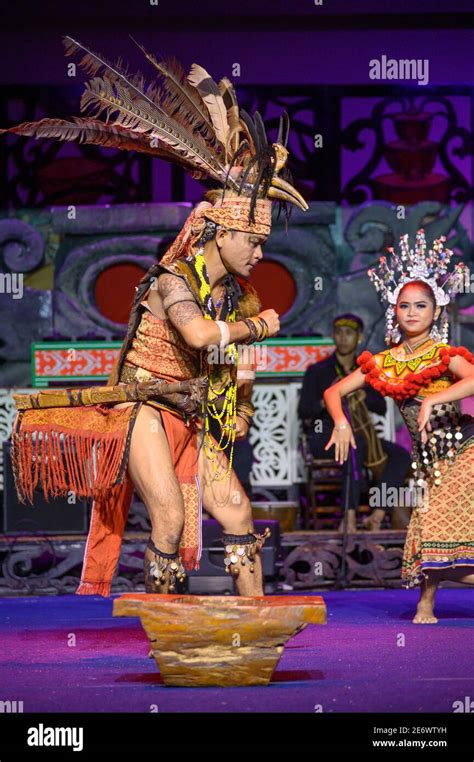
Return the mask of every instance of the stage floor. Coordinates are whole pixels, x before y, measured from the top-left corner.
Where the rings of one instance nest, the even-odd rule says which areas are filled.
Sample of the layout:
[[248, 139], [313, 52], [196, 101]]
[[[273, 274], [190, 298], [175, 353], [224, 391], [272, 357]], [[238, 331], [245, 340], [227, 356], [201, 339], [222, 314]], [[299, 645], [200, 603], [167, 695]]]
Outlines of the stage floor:
[[23, 712], [231, 712], [443, 712], [452, 713], [453, 703], [474, 696], [474, 665], [472, 657], [474, 642], [474, 589], [448, 588], [440, 590], [436, 609], [441, 621], [436, 625], [413, 625], [411, 621], [418, 596], [417, 591], [397, 590], [334, 591], [322, 593], [328, 609], [328, 625], [311, 625], [289, 641], [270, 686], [246, 688], [173, 688], [162, 685], [154, 660], [146, 658], [150, 646], [138, 619], [112, 618], [112, 599], [84, 596], [0, 598], [0, 682], [3, 701], [23, 701]]

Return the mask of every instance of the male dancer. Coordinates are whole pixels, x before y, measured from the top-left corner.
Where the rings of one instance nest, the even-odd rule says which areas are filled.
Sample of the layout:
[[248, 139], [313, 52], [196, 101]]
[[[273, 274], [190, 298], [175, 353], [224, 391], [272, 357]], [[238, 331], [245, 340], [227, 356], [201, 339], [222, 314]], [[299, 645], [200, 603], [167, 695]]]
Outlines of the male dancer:
[[[178, 65], [158, 62], [144, 50], [147, 59], [160, 71], [161, 83], [145, 89], [142, 76], [132, 77], [70, 38], [65, 38], [66, 54], [85, 53], [80, 63], [95, 77], [86, 86], [80, 108], [97, 107], [97, 116], [105, 110], [107, 118], [46, 119], [9, 128], [18, 134], [73, 140], [141, 151], [182, 165], [198, 179], [210, 178], [217, 187], [194, 210], [159, 264], [151, 268], [138, 286], [126, 338], [108, 384], [123, 385], [125, 402], [110, 406], [38, 409], [37, 399], [17, 416], [12, 437], [12, 459], [19, 498], [30, 497], [40, 481], [45, 495], [69, 494], [95, 498], [79, 594], [109, 595], [133, 489], [142, 497], [151, 518], [152, 533], [145, 555], [145, 581], [147, 592], [173, 592], [187, 569], [197, 568], [201, 551], [200, 534], [201, 505], [222, 524], [226, 566], [236, 579], [239, 595], [264, 594], [258, 552], [267, 534], [257, 536], [253, 530], [250, 503], [242, 488], [223, 449], [246, 432], [253, 412], [250, 397], [254, 373], [250, 355], [241, 358], [243, 346], [276, 334], [280, 325], [275, 310], [262, 311], [257, 295], [246, 280], [262, 255], [262, 246], [271, 231], [271, 199], [295, 204], [305, 211], [307, 204], [292, 186], [285, 166], [287, 158], [288, 117], [283, 115], [276, 143], [269, 143], [258, 111], [252, 119], [238, 107], [233, 85], [225, 77], [217, 85], [203, 68], [194, 64], [187, 78]], [[184, 382], [206, 379], [205, 400], [180, 392], [142, 397], [138, 384], [160, 380]], [[209, 417], [217, 419], [223, 432], [219, 443], [209, 433]], [[70, 393], [67, 404], [78, 404]]]

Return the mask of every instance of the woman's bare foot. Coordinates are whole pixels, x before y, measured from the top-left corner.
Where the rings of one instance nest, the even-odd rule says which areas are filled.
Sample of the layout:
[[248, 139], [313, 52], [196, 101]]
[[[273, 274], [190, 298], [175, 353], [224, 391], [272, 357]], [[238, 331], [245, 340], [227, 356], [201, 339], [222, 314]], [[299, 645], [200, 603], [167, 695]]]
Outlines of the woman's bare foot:
[[422, 582], [420, 599], [417, 608], [416, 614], [412, 621], [416, 624], [434, 624], [439, 621], [434, 615], [434, 609], [435, 595], [440, 582], [443, 578], [443, 572], [440, 570], [429, 570], [426, 574]]
[[438, 622], [438, 619], [434, 615], [434, 601], [426, 601], [420, 600], [417, 607], [417, 611], [415, 616], [412, 621], [416, 624], [433, 624]]
[[385, 510], [377, 508], [373, 510], [371, 514], [365, 519], [363, 525], [365, 530], [372, 531], [380, 531], [382, 522], [385, 514]]

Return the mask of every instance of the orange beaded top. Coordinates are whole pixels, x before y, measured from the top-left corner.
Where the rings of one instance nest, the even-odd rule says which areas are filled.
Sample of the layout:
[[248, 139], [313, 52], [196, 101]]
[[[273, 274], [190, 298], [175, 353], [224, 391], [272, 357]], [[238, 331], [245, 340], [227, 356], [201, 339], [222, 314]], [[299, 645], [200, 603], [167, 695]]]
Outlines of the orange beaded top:
[[474, 364], [474, 355], [464, 347], [453, 347], [445, 343], [428, 338], [412, 353], [408, 352], [404, 343], [374, 355], [368, 351], [364, 351], [357, 359], [357, 363], [366, 375], [366, 381], [383, 395], [392, 397], [398, 401], [411, 397], [426, 397], [444, 388], [448, 387], [458, 379], [448, 370], [451, 357], [461, 355], [469, 362]]

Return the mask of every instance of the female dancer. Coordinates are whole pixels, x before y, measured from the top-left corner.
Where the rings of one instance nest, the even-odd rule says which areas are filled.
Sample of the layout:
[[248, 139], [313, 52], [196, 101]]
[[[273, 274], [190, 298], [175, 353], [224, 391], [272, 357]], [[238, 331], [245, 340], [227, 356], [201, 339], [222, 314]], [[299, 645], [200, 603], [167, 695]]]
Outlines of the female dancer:
[[[417, 234], [415, 251], [408, 249], [408, 236], [401, 237], [401, 258], [392, 252], [392, 269], [388, 267], [386, 258], [382, 257], [378, 275], [373, 268], [368, 273], [381, 295], [389, 304], [386, 315], [388, 349], [374, 355], [365, 350], [358, 359], [359, 369], [326, 390], [324, 400], [334, 423], [332, 435], [325, 449], [335, 445], [336, 458], [341, 464], [347, 459], [350, 445], [356, 447], [350, 424], [343, 412], [341, 398], [369, 383], [383, 394], [395, 398], [412, 438], [412, 465], [421, 496], [413, 508], [404, 549], [402, 576], [406, 588], [421, 584], [421, 594], [413, 623], [437, 623], [434, 613], [435, 593], [441, 580], [450, 579], [474, 585], [474, 417], [461, 414], [458, 401], [474, 394], [474, 356], [464, 347], [454, 348], [447, 343], [448, 321], [446, 306], [469, 274], [461, 262], [449, 276], [447, 269], [452, 252], [443, 248], [443, 239], [434, 242], [432, 251], [426, 252], [424, 233], [421, 229]], [[441, 335], [436, 325], [443, 306]]]

